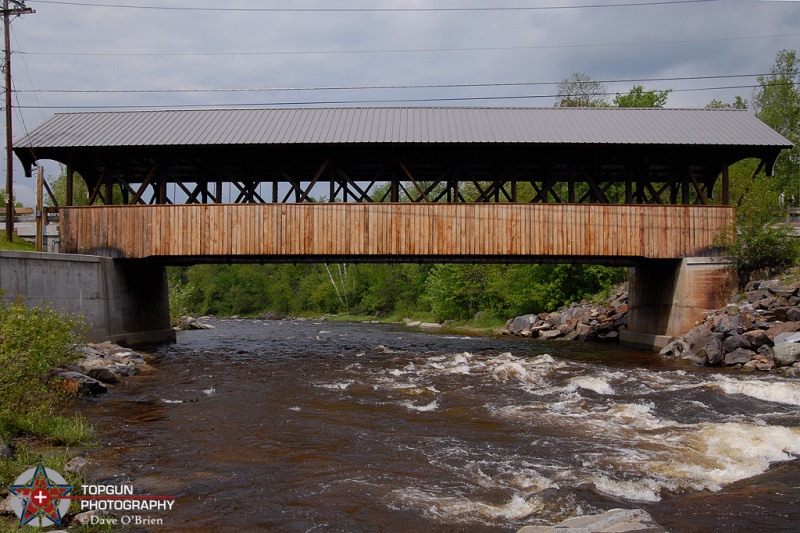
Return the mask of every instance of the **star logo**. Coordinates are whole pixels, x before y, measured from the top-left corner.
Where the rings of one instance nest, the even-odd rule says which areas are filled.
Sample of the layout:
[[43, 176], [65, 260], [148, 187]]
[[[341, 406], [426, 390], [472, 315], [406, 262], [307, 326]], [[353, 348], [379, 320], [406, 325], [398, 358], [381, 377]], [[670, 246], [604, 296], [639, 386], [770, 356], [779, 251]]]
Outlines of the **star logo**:
[[67, 495], [72, 491], [72, 486], [67, 484], [63, 477], [55, 471], [40, 466], [28, 470], [16, 479], [16, 483], [8, 487], [13, 496], [12, 507], [20, 520], [20, 524], [36, 527], [47, 527], [51, 525], [61, 525], [62, 517], [69, 510], [69, 499]]

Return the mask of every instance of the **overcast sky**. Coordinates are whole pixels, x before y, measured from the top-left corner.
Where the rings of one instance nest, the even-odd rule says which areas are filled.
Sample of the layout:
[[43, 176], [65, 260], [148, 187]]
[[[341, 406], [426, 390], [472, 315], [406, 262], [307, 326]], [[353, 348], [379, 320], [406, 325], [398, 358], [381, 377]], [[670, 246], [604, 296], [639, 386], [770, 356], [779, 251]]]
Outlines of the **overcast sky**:
[[[229, 0], [221, 3], [208, 0], [28, 0], [26, 5], [36, 11], [12, 22], [14, 134], [15, 139], [56, 113], [94, 110], [311, 105], [395, 106], [418, 105], [465, 106], [553, 106], [557, 83], [577, 71], [604, 82], [612, 97], [639, 83], [650, 89], [673, 89], [667, 107], [703, 107], [714, 98], [732, 102], [736, 94], [749, 99], [758, 74], [768, 73], [780, 49], [800, 49], [800, 1], [723, 0], [693, 1], [615, 0]], [[27, 205], [34, 201], [32, 183], [17, 164], [15, 183], [16, 198]], [[58, 165], [47, 164], [46, 175], [58, 175]]]

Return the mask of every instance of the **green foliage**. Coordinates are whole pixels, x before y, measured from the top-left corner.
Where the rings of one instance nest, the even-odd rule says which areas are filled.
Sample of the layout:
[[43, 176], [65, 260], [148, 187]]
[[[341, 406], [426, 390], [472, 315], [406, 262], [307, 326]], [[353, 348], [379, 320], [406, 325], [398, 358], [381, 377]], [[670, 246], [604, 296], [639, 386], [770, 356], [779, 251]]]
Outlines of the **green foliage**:
[[426, 291], [425, 296], [429, 303], [431, 311], [437, 320], [469, 318], [482, 309], [490, 308], [490, 299], [487, 293], [488, 275], [488, 268], [484, 265], [470, 265], [440, 264], [433, 267], [426, 281]]
[[[778, 53], [769, 75], [758, 77], [759, 86], [753, 93], [753, 110], [757, 117], [795, 144], [792, 150], [784, 150], [778, 159], [773, 177], [755, 174], [758, 163], [754, 160], [746, 160], [733, 165], [730, 170], [731, 199], [737, 207], [736, 212], [737, 223], [718, 237], [717, 244], [725, 248], [734, 257], [741, 286], [757, 276], [771, 277], [795, 263], [800, 257], [800, 245], [791, 227], [785, 224], [786, 216], [785, 205], [780, 205], [779, 196], [783, 194], [787, 204], [792, 195], [800, 195], [797, 179], [800, 174], [800, 152], [797, 145], [800, 140], [800, 65], [794, 51], [783, 50]], [[747, 109], [747, 104], [740, 96], [732, 105], [714, 99], [707, 108]]]
[[[62, 164], [60, 175], [54, 180], [48, 177], [48, 182], [55, 198], [59, 206], [63, 206], [67, 205], [67, 174], [66, 167]], [[72, 206], [84, 206], [88, 205], [90, 194], [89, 188], [82, 176], [78, 173], [74, 173]], [[111, 203], [114, 205], [124, 205], [125, 203], [122, 192], [122, 187], [118, 184], [112, 185], [112, 194]], [[49, 195], [45, 195], [46, 206], [54, 207], [54, 204]], [[105, 196], [107, 187], [103, 186], [100, 191], [100, 195]], [[103, 204], [100, 196], [95, 198], [95, 204]]]
[[[5, 208], [6, 204], [6, 189], [4, 188], [0, 188], [0, 208]], [[17, 201], [14, 204], [15, 207], [23, 207], [22, 203]]]
[[727, 103], [722, 101], [718, 99], [713, 99], [710, 103], [706, 105], [706, 108], [711, 109], [733, 109], [746, 110], [748, 109], [748, 105], [747, 101], [740, 96], [736, 96], [733, 103]]
[[52, 377], [54, 367], [77, 360], [74, 346], [85, 326], [80, 319], [60, 314], [45, 306], [27, 307], [20, 301], [8, 304], [0, 302], [0, 411], [8, 420], [9, 412], [19, 415], [26, 414], [50, 414], [64, 405], [69, 393]]
[[8, 242], [5, 238], [5, 234], [4, 233], [1, 239], [0, 237], [0, 250], [17, 251], [29, 251], [33, 252], [37, 251], [35, 245], [29, 242], [22, 239], [15, 235], [12, 242]]
[[367, 314], [383, 316], [391, 314], [409, 315], [419, 311], [426, 312], [430, 310], [420, 301], [420, 297], [424, 292], [429, 273], [433, 267], [429, 265], [405, 264], [363, 264], [355, 266], [355, 272], [357, 283], [355, 292], [353, 296], [357, 299], [359, 311]]
[[[57, 201], [59, 206], [63, 206], [67, 205], [67, 178], [66, 167], [62, 165], [60, 174], [50, 185], [52, 191]], [[83, 206], [88, 205], [89, 193], [88, 188], [84, 180], [78, 173], [74, 173], [73, 190], [73, 206]], [[54, 207], [53, 203], [49, 195], [45, 195], [47, 206]]]
[[625, 269], [612, 269], [594, 265], [484, 265], [449, 264], [431, 265], [403, 264], [323, 265], [198, 265], [193, 267], [169, 269], [169, 278], [172, 315], [180, 313], [231, 315], [256, 315], [270, 311], [293, 315], [335, 313], [375, 316], [432, 316], [435, 320], [456, 319], [471, 319], [480, 311], [491, 320], [505, 319], [513, 315], [552, 310], [574, 299], [580, 300], [622, 281], [627, 277]]
[[760, 87], [753, 93], [753, 108], [756, 116], [792, 142], [794, 146], [791, 150], [783, 150], [775, 166], [775, 179], [778, 183], [778, 187], [788, 195], [799, 192], [797, 179], [800, 174], [800, 106], [800, 65], [795, 51], [782, 50], [778, 53], [769, 75], [758, 77]]
[[718, 244], [726, 248], [735, 260], [740, 286], [744, 287], [748, 282], [758, 277], [771, 277], [796, 263], [800, 256], [800, 243], [794, 235], [793, 228], [785, 224], [758, 224], [748, 220], [734, 229], [730, 229], [718, 239]]
[[189, 314], [189, 306], [192, 293], [192, 288], [183, 277], [185, 270], [173, 267], [168, 267], [168, 296], [170, 304], [170, 318], [177, 318]]
[[662, 108], [666, 105], [668, 96], [673, 91], [670, 89], [662, 91], [654, 90], [647, 90], [641, 85], [638, 84], [633, 86], [628, 94], [624, 94], [617, 93], [613, 101], [613, 105], [617, 107], [634, 108]]
[[44, 416], [40, 413], [16, 411], [0, 411], [0, 437], [8, 441], [15, 437], [31, 437], [47, 444], [68, 446], [88, 443], [92, 437], [92, 430], [87, 420], [80, 413], [73, 416], [51, 415]]

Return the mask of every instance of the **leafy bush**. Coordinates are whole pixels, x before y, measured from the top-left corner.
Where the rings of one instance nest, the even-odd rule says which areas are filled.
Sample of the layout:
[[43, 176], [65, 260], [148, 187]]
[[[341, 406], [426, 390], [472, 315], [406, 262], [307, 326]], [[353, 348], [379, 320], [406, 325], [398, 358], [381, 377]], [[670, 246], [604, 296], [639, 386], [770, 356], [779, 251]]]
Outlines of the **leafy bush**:
[[726, 249], [734, 259], [739, 280], [740, 287], [744, 287], [747, 283], [756, 277], [771, 277], [796, 263], [800, 257], [800, 239], [794, 235], [794, 228], [785, 224], [761, 224], [748, 221], [735, 228], [728, 228], [725, 233], [718, 238], [717, 244]]
[[62, 315], [45, 306], [27, 307], [20, 301], [8, 305], [0, 299], [0, 411], [6, 419], [8, 411], [18, 415], [29, 413], [49, 414], [65, 404], [69, 394], [53, 377], [54, 367], [77, 360], [74, 344], [80, 340], [86, 325], [78, 318]]

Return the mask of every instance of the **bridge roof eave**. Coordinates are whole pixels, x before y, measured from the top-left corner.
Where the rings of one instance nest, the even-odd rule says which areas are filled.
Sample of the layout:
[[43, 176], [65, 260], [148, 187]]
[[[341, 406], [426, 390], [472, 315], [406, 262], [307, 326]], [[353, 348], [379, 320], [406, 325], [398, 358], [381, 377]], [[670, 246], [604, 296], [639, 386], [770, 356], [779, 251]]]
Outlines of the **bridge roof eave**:
[[[570, 153], [576, 155], [583, 153], [588, 156], [606, 153], [609, 158], [629, 159], [633, 160], [643, 155], [662, 154], [666, 161], [689, 152], [696, 154], [697, 160], [718, 161], [711, 166], [722, 166], [722, 161], [729, 165], [748, 158], [755, 158], [763, 161], [768, 175], [772, 175], [776, 161], [784, 149], [791, 148], [791, 144], [776, 146], [667, 144], [661, 145], [643, 144], [579, 143], [486, 142], [438, 143], [404, 143], [398, 144], [382, 143], [345, 143], [338, 145], [268, 145], [282, 151], [290, 148], [298, 151], [296, 157], [280, 160], [281, 164], [293, 164], [307, 158], [309, 152], [316, 152], [327, 157], [341, 149], [344, 157], [360, 152], [369, 153], [377, 149], [389, 149], [396, 156], [411, 157], [431, 150], [435, 153], [448, 149], [465, 151], [472, 155], [479, 153], [476, 148], [485, 148], [484, 157], [496, 157], [495, 149], [512, 150], [506, 153], [530, 154], [531, 160], [536, 160], [539, 154]], [[15, 153], [22, 163], [27, 177], [32, 176], [32, 168], [41, 160], [52, 160], [66, 165], [72, 162], [76, 171], [91, 185], [99, 180], [106, 165], [119, 161], [130, 161], [144, 167], [161, 157], [173, 158], [178, 161], [204, 155], [210, 160], [251, 160], [265, 149], [265, 145], [254, 145], [229, 146], [221, 145], [198, 146], [190, 145], [167, 146], [91, 147], [54, 147], [34, 148], [23, 146], [14, 147]]]

